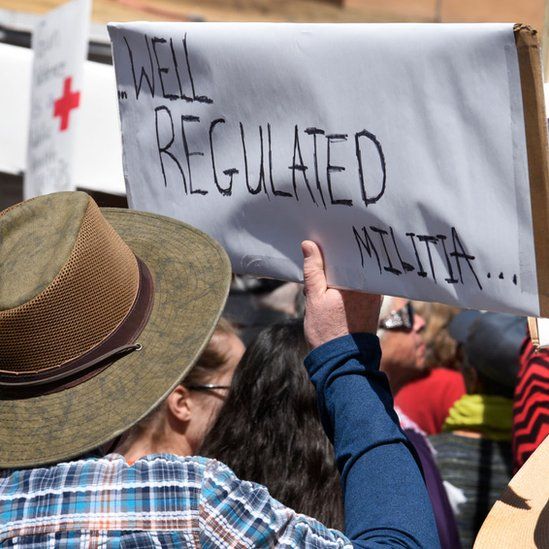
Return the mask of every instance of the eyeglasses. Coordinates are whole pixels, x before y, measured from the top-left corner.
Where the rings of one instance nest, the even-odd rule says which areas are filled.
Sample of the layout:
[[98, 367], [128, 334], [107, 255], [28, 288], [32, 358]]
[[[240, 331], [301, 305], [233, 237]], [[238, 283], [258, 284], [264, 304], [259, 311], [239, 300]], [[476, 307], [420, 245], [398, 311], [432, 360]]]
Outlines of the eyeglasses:
[[412, 304], [409, 301], [406, 305], [396, 311], [391, 312], [385, 319], [380, 320], [379, 324], [379, 328], [387, 330], [397, 330], [412, 331], [414, 324], [414, 309]]
[[203, 384], [197, 384], [193, 385], [185, 385], [186, 388], [190, 390], [199, 391], [207, 391], [219, 389], [223, 389], [227, 390], [231, 388], [229, 385], [204, 384]]

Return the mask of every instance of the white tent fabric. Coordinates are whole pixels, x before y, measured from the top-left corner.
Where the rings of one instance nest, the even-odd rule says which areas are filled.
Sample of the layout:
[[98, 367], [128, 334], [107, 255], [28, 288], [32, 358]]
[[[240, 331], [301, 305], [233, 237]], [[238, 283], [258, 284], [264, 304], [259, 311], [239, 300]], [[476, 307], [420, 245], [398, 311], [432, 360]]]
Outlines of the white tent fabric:
[[[122, 152], [115, 77], [113, 66], [88, 61], [85, 65], [81, 109], [81, 123], [78, 128], [75, 150], [75, 183], [80, 188], [120, 195], [125, 194], [125, 189], [122, 164]], [[0, 90], [0, 173], [19, 174], [25, 171], [28, 128], [30, 120], [30, 88], [33, 51], [28, 49], [4, 44], [0, 44], [0, 72], [2, 84]]]

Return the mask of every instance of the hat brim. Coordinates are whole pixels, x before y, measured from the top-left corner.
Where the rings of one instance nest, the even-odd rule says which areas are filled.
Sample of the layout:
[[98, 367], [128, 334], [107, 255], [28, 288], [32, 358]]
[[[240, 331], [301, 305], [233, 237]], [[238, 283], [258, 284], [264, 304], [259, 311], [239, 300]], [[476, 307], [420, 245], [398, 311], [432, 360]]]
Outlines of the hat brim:
[[231, 267], [226, 253], [217, 242], [197, 229], [163, 216], [124, 209], [103, 208], [103, 214], [136, 255], [146, 263], [154, 278], [154, 305], [146, 327], [137, 339], [143, 349], [126, 355], [94, 377], [74, 387], [48, 395], [18, 400], [0, 400], [0, 468], [27, 467], [57, 462], [75, 457], [95, 448], [127, 430], [158, 405], [182, 379], [200, 355], [212, 335], [226, 300], [230, 285]]

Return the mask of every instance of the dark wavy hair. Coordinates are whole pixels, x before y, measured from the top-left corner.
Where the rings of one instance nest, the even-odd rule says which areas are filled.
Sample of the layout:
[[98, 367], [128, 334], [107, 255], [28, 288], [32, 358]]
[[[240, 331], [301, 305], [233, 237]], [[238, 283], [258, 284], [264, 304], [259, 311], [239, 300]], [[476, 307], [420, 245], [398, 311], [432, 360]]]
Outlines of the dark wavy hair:
[[217, 459], [230, 467], [240, 478], [265, 485], [273, 497], [298, 512], [312, 516], [329, 527], [343, 529], [343, 510], [341, 490], [332, 446], [322, 428], [317, 408], [316, 394], [303, 365], [303, 360], [308, 351], [301, 320], [290, 320], [264, 328], [248, 348], [236, 370], [227, 399], [201, 448], [200, 455]]

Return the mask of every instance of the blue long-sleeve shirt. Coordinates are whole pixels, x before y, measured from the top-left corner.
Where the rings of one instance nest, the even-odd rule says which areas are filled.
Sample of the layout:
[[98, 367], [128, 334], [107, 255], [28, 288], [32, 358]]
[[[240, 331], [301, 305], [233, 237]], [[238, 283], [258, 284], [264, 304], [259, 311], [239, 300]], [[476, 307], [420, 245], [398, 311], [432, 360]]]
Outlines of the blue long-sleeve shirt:
[[334, 340], [312, 352], [307, 358], [306, 365], [317, 388], [322, 419], [334, 444], [345, 496], [346, 534], [328, 529], [313, 519], [296, 513], [271, 497], [265, 487], [238, 479], [228, 467], [214, 460], [165, 454], [149, 455], [130, 465], [118, 454], [63, 463], [48, 467], [23, 470], [0, 471], [0, 547], [27, 548], [57, 546], [84, 547], [94, 546], [135, 548], [158, 547], [310, 547], [315, 549], [388, 546], [437, 548], [438, 540], [430, 505], [421, 476], [394, 415], [390, 394], [385, 377], [378, 370], [380, 352], [377, 337], [362, 334]]
[[333, 442], [344, 495], [345, 517], [345, 532], [355, 547], [396, 546], [434, 548], [440, 546], [431, 506], [421, 473], [410, 449], [410, 444], [401, 430], [395, 413], [387, 378], [379, 369], [381, 354], [378, 338], [371, 334], [354, 334], [333, 340], [312, 351], [305, 360], [305, 365], [316, 388], [322, 422], [328, 436]]

